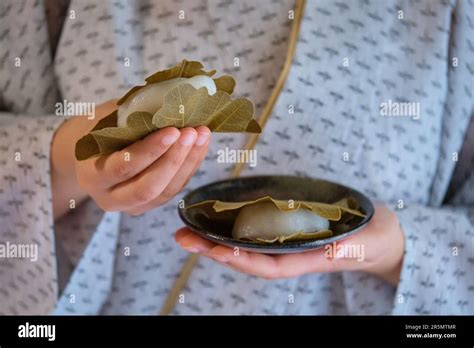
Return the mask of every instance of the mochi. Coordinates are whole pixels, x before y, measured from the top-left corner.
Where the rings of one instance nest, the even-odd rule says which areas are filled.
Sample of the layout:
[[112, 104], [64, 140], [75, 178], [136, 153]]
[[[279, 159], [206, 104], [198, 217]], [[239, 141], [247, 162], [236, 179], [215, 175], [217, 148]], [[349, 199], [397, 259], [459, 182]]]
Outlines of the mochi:
[[189, 78], [184, 78], [180, 77], [148, 85], [140, 89], [127, 98], [125, 102], [119, 106], [117, 113], [117, 123], [118, 127], [126, 127], [127, 117], [134, 112], [146, 112], [153, 114], [162, 107], [164, 96], [169, 90], [181, 84], [186, 83], [197, 89], [204, 87], [207, 89], [209, 95], [214, 95], [217, 90], [216, 85], [213, 79], [205, 75], [199, 75]]
[[301, 208], [294, 211], [281, 211], [273, 202], [260, 202], [258, 203], [244, 206], [238, 214], [233, 226], [232, 235], [234, 239], [257, 239], [270, 240], [282, 236], [289, 236], [298, 233], [308, 233], [328, 230], [330, 225], [328, 220], [321, 217], [308, 209]]

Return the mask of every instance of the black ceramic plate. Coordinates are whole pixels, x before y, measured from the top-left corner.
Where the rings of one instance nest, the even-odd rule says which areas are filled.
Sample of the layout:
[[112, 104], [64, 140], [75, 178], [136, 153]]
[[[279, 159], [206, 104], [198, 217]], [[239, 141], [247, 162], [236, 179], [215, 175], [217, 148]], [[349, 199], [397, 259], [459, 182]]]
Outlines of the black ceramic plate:
[[346, 197], [353, 197], [358, 201], [361, 211], [366, 215], [365, 219], [361, 217], [353, 220], [348, 231], [323, 239], [318, 239], [268, 244], [233, 239], [231, 235], [233, 225], [218, 223], [207, 219], [202, 215], [192, 214], [184, 208], [178, 208], [180, 218], [189, 228], [208, 240], [233, 248], [238, 247], [243, 250], [269, 254], [293, 253], [317, 249], [325, 245], [345, 238], [359, 231], [373, 217], [374, 207], [370, 200], [360, 192], [345, 186], [324, 180], [303, 177], [287, 176], [251, 176], [215, 182], [195, 189], [184, 197], [185, 206], [187, 206], [207, 200], [236, 201], [244, 201], [253, 200], [267, 195], [276, 199], [289, 200], [301, 200], [331, 203]]

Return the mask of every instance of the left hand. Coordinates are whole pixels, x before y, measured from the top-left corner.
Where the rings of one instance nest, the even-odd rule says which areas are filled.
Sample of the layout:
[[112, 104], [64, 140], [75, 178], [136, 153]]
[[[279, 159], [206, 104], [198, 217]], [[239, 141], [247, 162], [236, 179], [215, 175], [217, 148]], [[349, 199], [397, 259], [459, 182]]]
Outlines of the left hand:
[[[322, 273], [348, 271], [365, 271], [377, 275], [395, 286], [398, 284], [402, 265], [404, 249], [404, 235], [402, 231], [396, 214], [384, 205], [376, 205], [374, 216], [370, 222], [362, 231], [336, 243], [337, 247], [330, 256], [329, 252], [330, 248], [334, 249], [334, 243], [316, 250], [293, 254], [269, 255], [239, 250], [235, 254], [234, 249], [213, 243], [197, 235], [187, 228], [182, 228], [176, 232], [175, 240], [181, 247], [190, 252], [199, 253], [206, 257], [210, 258], [235, 270], [267, 279], [274, 279], [295, 277], [310, 273]], [[358, 250], [360, 255], [338, 255], [337, 250], [344, 250], [345, 247], [352, 250]]]

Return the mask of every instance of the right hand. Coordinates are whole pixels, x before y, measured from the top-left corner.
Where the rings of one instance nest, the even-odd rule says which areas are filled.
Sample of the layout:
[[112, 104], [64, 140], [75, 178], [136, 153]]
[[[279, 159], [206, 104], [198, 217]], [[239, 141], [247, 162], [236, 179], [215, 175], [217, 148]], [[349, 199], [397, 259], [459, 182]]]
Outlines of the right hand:
[[167, 202], [180, 192], [197, 170], [206, 156], [211, 134], [210, 130], [204, 126], [194, 128], [189, 127], [180, 129], [169, 127], [153, 132], [143, 139], [134, 143], [123, 150], [115, 152], [109, 155], [76, 162], [76, 175], [79, 184], [96, 202], [104, 211], [122, 211], [134, 215], [140, 215]]

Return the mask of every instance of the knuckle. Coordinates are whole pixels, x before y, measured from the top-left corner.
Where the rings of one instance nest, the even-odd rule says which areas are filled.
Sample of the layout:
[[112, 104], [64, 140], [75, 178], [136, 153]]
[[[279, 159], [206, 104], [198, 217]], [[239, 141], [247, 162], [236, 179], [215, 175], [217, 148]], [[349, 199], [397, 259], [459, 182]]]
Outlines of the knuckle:
[[114, 177], [120, 178], [124, 178], [129, 176], [131, 174], [132, 168], [125, 160], [119, 160], [117, 164], [115, 165], [113, 169], [113, 173]]
[[147, 187], [143, 187], [136, 190], [134, 199], [137, 205], [143, 205], [148, 203], [152, 201], [157, 196], [153, 189]]
[[178, 155], [176, 156], [170, 156], [169, 159], [169, 165], [173, 168], [179, 168], [181, 166], [182, 160], [183, 155]]
[[191, 150], [187, 157], [187, 161], [188, 159], [191, 163], [192, 162], [198, 163], [201, 157], [201, 154], [199, 149], [194, 149], [192, 150]]
[[146, 156], [150, 158], [157, 158], [161, 156], [165, 150], [167, 148], [160, 142], [155, 145], [155, 144], [152, 146], [148, 146], [146, 152]]

